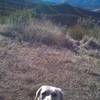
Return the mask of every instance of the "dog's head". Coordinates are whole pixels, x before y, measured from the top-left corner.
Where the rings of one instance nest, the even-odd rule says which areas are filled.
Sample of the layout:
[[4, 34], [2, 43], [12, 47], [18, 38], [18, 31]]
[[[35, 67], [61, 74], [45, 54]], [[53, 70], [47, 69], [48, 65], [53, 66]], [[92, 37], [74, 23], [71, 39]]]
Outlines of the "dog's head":
[[56, 87], [50, 86], [42, 86], [37, 90], [35, 100], [37, 99], [38, 100], [63, 100], [63, 93], [61, 89]]

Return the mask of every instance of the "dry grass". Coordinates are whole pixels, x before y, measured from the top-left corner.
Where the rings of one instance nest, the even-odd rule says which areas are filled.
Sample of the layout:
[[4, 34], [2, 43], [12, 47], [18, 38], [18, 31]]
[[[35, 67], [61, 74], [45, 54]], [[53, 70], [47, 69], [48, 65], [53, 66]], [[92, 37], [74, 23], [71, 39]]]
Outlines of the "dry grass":
[[32, 22], [31, 22], [27, 25], [23, 26], [22, 24], [19, 28], [18, 26], [18, 30], [17, 28], [19, 37], [23, 38], [21, 39], [23, 40], [32, 42], [33, 41], [43, 42], [48, 44], [51, 43], [52, 45], [52, 43], [56, 44], [58, 42], [59, 44], [59, 42], [63, 37], [63, 35], [60, 28], [53, 24], [52, 22], [48, 21], [44, 21], [33, 19]]
[[79, 19], [79, 20], [76, 25], [72, 26], [74, 27], [67, 28], [66, 33], [66, 34], [70, 35], [73, 39], [81, 41], [79, 40], [81, 40], [85, 37], [83, 36], [88, 36], [89, 38], [92, 37], [96, 38], [99, 42], [100, 40], [100, 25], [98, 25], [98, 24], [93, 21], [95, 20], [89, 19]]
[[100, 26], [98, 24], [94, 23], [94, 20], [88, 19], [80, 19], [77, 23], [77, 24], [71, 27], [64, 28], [66, 27], [56, 25], [50, 21], [44, 20], [40, 20], [35, 18], [34, 19], [32, 14], [29, 9], [29, 11], [17, 12], [11, 15], [6, 18], [7, 22], [3, 24], [0, 24], [0, 33], [7, 36], [12, 37], [14, 39], [18, 40], [20, 42], [26, 41], [31, 43], [32, 44], [34, 42], [38, 42], [43, 43], [49, 45], [58, 45], [62, 47], [66, 47], [72, 49], [74, 51], [75, 51], [74, 48], [80, 49], [79, 48], [79, 47], [84, 39], [84, 37], [88, 37], [86, 41], [88, 41], [90, 37], [92, 37], [96, 39], [98, 41], [100, 41]]
[[44, 21], [40, 20], [33, 18], [35, 19], [31, 19], [30, 21], [24, 23], [14, 24], [16, 23], [11, 23], [1, 24], [0, 27], [0, 32], [1, 34], [6, 36], [13, 37], [13, 39], [16, 39], [21, 42], [23, 41], [27, 41], [31, 43], [36, 42], [41, 42], [49, 45], [56, 44], [62, 44], [63, 41], [64, 43], [65, 36], [64, 38], [64, 33], [62, 31], [61, 27], [58, 26], [53, 24], [51, 21]]
[[87, 56], [83, 55], [85, 56], [76, 55], [70, 51], [66, 49], [58, 49], [53, 47], [49, 47], [45, 45], [41, 44], [33, 44], [33, 46], [31, 46], [24, 42], [23, 44], [17, 43], [19, 42], [15, 42], [12, 40], [7, 39], [0, 41], [0, 99], [3, 100], [28, 100], [32, 100], [32, 98], [34, 98], [36, 90], [43, 84], [47, 84], [60, 87], [63, 89], [64, 93], [64, 99], [71, 100], [99, 100], [100, 98], [100, 63], [99, 59], [94, 58]]
[[[95, 56], [91, 56], [87, 51], [86, 47], [84, 46], [89, 46], [91, 49], [90, 45], [85, 45], [85, 44], [89, 43], [88, 39], [84, 40], [83, 35], [86, 31], [82, 26], [77, 25], [69, 29], [66, 31], [71, 33], [69, 34], [72, 38], [69, 37], [68, 34], [63, 32], [61, 27], [55, 25], [51, 22], [47, 21], [43, 21], [34, 19], [30, 19], [30, 20], [31, 21], [14, 24], [16, 23], [9, 23], [1, 25], [0, 26], [0, 33], [6, 36], [7, 36], [6, 38], [0, 37], [0, 100], [33, 100], [36, 91], [41, 85], [46, 84], [57, 86], [63, 89], [64, 93], [64, 100], [100, 100], [100, 61], [99, 57]], [[48, 45], [56, 44], [60, 46], [61, 47], [62, 45], [69, 48], [71, 49], [69, 50], [66, 48], [59, 48], [55, 46], [48, 46]], [[82, 53], [76, 55], [75, 53], [71, 52], [71, 50], [75, 50], [78, 51], [78, 48]], [[94, 41], [93, 42], [96, 43], [96, 47], [100, 44]], [[78, 35], [73, 33], [75, 32], [79, 34]], [[93, 49], [97, 51], [97, 48]], [[13, 38], [8, 38], [8, 36]], [[82, 36], [81, 37], [81, 33], [82, 31]], [[49, 44], [47, 45], [44, 44]]]

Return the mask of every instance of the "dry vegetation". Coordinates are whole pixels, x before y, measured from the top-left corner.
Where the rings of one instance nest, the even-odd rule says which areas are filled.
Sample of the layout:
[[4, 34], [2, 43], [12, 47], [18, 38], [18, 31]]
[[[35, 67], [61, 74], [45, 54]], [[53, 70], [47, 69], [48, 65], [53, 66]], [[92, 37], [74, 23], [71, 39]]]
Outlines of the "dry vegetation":
[[[20, 22], [7, 21], [7, 23], [2, 23], [0, 26], [0, 32], [3, 36], [0, 35], [0, 100], [33, 100], [36, 91], [41, 85], [46, 84], [57, 86], [62, 88], [64, 92], [64, 100], [100, 100], [100, 42], [99, 44], [100, 31], [99, 26], [94, 26], [94, 23], [92, 27], [93, 28], [89, 28], [85, 29], [86, 28], [88, 24], [84, 24], [84, 26], [82, 23], [72, 27], [68, 27], [66, 30], [59, 26], [53, 24], [52, 22], [48, 21], [43, 21], [35, 19], [30, 19], [28, 22], [26, 17], [25, 16], [25, 21]], [[93, 32], [97, 33], [97, 38], [93, 33]], [[94, 37], [92, 38], [88, 38], [89, 36]], [[28, 14], [28, 18], [30, 17]], [[94, 38], [95, 36], [96, 40]], [[19, 14], [18, 17], [19, 19]], [[95, 29], [96, 31], [93, 30]]]
[[7, 39], [3, 39], [5, 40], [0, 41], [0, 100], [32, 100], [32, 98], [34, 98], [36, 90], [38, 89], [40, 85], [47, 84], [57, 86], [62, 88], [64, 92], [64, 98], [70, 100], [99, 100], [100, 98], [100, 59], [95, 58], [84, 55], [76, 55], [72, 52], [70, 50], [64, 49], [58, 49], [55, 47], [49, 47], [45, 45], [41, 44], [34, 44], [31, 46], [27, 43], [20, 44], [20, 43]]
[[100, 41], [100, 25], [97, 25], [99, 24], [94, 22], [96, 21], [90, 18], [88, 19], [82, 19], [80, 18], [77, 23], [77, 24], [72, 27], [66, 29], [68, 30], [66, 30], [67, 34], [68, 34], [73, 38], [76, 40], [83, 40], [81, 39], [85, 37], [83, 36], [93, 37]]

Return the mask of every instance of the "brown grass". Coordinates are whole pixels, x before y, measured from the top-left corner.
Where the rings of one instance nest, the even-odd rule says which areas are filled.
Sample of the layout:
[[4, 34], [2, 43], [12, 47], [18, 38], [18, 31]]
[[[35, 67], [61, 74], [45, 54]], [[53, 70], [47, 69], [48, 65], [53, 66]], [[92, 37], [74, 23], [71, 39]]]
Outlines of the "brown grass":
[[[81, 26], [77, 25], [69, 28], [68, 27], [67, 32], [63, 32], [61, 27], [57, 26], [52, 23], [53, 22], [30, 19], [31, 20], [25, 23], [9, 23], [1, 25], [0, 26], [0, 33], [6, 36], [8, 36], [4, 38], [0, 36], [0, 100], [32, 100], [34, 99], [36, 90], [42, 85], [46, 84], [50, 85], [57, 86], [63, 89], [64, 93], [64, 100], [99, 100], [100, 98], [100, 58], [94, 55], [92, 57], [90, 51], [87, 52], [87, 48], [86, 50], [83, 45], [88, 42], [88, 39], [85, 41], [83, 37], [87, 34], [89, 37], [90, 31], [88, 35], [88, 30], [89, 29], [85, 30], [86, 26], [82, 25]], [[73, 52], [71, 52], [71, 48], [72, 49], [78, 51], [78, 47], [81, 53], [77, 54]], [[57, 46], [47, 46], [52, 44], [56, 45], [55, 44], [59, 45], [60, 48], [56, 47]], [[66, 48], [61, 47], [62, 45], [66, 47], [70, 48], [70, 51]], [[88, 27], [92, 32], [92, 33], [95, 31], [93, 30], [92, 30]], [[90, 36], [94, 36], [94, 34], [90, 34], [92, 35]], [[99, 32], [96, 36], [98, 35], [99, 38]], [[97, 30], [96, 32], [100, 31]], [[8, 38], [9, 35], [10, 38]], [[96, 55], [98, 55], [97, 52]], [[96, 26], [95, 29], [96, 31]], [[70, 36], [67, 35], [69, 34]], [[44, 44], [49, 44], [47, 45]]]
[[63, 43], [65, 39], [64, 34], [62, 31], [61, 27], [58, 26], [53, 24], [51, 21], [45, 21], [39, 20], [34, 18], [27, 22], [18, 24], [12, 23], [7, 23], [2, 25], [1, 23], [0, 28], [0, 33], [6, 36], [13, 37], [13, 39], [16, 39], [21, 42], [24, 41], [31, 42], [29, 43], [37, 42], [41, 42], [45, 44], [51, 45], [58, 44], [58, 45], [62, 44], [62, 41]]
[[1, 41], [0, 42], [0, 99], [3, 100], [31, 100], [34, 98], [36, 90], [42, 85], [47, 84], [55, 86], [57, 86], [63, 89], [64, 93], [64, 99], [67, 100], [99, 100], [100, 98], [100, 70], [99, 65], [100, 67], [100, 63], [99, 59], [98, 59], [83, 55], [84, 56], [77, 55], [66, 49], [58, 49], [54, 47], [49, 47], [45, 45], [41, 44], [33, 44], [33, 46], [31, 46], [26, 43], [21, 44], [12, 40], [6, 39]]
[[79, 19], [76, 25], [73, 26], [66, 29], [66, 34], [70, 35], [73, 39], [81, 41], [79, 40], [81, 40], [85, 37], [83, 36], [88, 36], [89, 38], [92, 37], [96, 38], [99, 42], [100, 40], [100, 25], [99, 25], [96, 23], [95, 23], [93, 19]]

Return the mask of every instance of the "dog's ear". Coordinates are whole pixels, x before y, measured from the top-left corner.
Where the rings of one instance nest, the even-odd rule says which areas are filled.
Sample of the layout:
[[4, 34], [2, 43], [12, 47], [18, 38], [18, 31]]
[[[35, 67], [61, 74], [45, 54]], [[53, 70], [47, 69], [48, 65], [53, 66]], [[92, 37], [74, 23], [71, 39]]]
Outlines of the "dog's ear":
[[42, 89], [41, 87], [37, 90], [36, 95], [34, 100], [38, 100], [37, 99], [39, 96]]
[[59, 99], [62, 100], [63, 100], [64, 95], [62, 90], [60, 90], [59, 93], [61, 98]]

